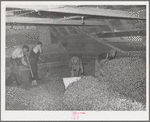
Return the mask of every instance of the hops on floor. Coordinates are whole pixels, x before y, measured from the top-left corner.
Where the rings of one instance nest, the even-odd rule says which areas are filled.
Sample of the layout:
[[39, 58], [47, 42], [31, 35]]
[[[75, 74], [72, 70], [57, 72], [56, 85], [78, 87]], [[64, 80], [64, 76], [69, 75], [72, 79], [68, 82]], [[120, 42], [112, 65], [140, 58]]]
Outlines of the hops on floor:
[[[44, 84], [33, 88], [29, 90], [21, 89], [23, 88], [13, 87], [6, 87], [6, 110], [65, 110], [61, 107], [63, 107], [62, 102], [62, 95], [61, 97], [60, 92], [62, 92], [62, 90], [58, 92], [58, 88], [52, 84], [48, 83], [50, 84]], [[59, 88], [61, 88], [60, 86]]]
[[136, 109], [135, 108], [132, 104], [134, 103], [130, 102], [128, 104], [125, 100], [124, 104], [123, 102], [120, 102], [120, 104], [117, 103], [121, 100], [126, 98], [125, 97], [117, 94], [120, 94], [116, 92], [110, 92], [110, 88], [111, 88], [108, 83], [103, 82], [99, 82], [98, 80], [91, 76], [88, 76], [81, 79], [77, 82], [75, 82], [69, 85], [65, 92], [63, 100], [64, 105], [66, 106], [66, 110], [96, 110], [103, 111], [101, 110], [107, 111], [105, 110], [145, 110], [143, 105], [139, 104], [141, 105], [140, 107], [136, 107]]
[[131, 57], [133, 58], [128, 57], [130, 58], [123, 58], [112, 60], [110, 61], [102, 67], [104, 76], [104, 80], [107, 82], [108, 82], [114, 86], [116, 90], [120, 91], [119, 92], [131, 97], [141, 102], [141, 101], [144, 102], [146, 101], [146, 66], [145, 62], [141, 59], [136, 57]]

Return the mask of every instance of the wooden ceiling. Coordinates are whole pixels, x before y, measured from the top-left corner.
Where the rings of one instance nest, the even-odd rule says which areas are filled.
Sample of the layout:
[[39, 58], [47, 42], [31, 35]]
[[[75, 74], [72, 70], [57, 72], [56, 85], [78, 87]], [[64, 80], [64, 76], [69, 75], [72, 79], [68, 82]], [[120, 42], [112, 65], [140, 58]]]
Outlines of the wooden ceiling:
[[146, 6], [142, 5], [127, 6], [125, 5], [73, 5], [60, 5], [56, 6], [44, 5], [46, 6], [41, 5], [35, 6], [37, 5], [20, 5], [16, 6], [12, 5], [7, 5], [6, 10], [6, 23], [9, 24], [31, 24], [54, 25], [75, 26], [75, 25], [80, 26], [98, 26], [99, 28], [103, 28], [103, 31], [99, 31], [102, 32], [107, 31], [109, 30], [114, 33], [114, 32], [125, 31], [133, 31], [131, 30], [137, 31], [142, 30], [146, 30]]
[[38, 18], [36, 19], [40, 18], [44, 19], [45, 18], [53, 19], [66, 20], [81, 20], [83, 16], [85, 20], [93, 19], [93, 17], [96, 21], [96, 19], [107, 18], [132, 19], [142, 19], [142, 20], [146, 19], [145, 15], [146, 11], [146, 6], [114, 6], [103, 6], [105, 5], [97, 6], [75, 6], [44, 6], [40, 5], [40, 6], [31, 5], [25, 6], [27, 5], [21, 6], [17, 6], [9, 5], [6, 9], [6, 19], [10, 17], [23, 17]]
[[44, 26], [50, 25], [50, 28], [51, 32], [56, 38], [66, 36], [76, 32], [77, 36], [80, 33], [86, 34], [96, 38], [107, 38], [114, 37], [118, 38], [122, 37], [137, 36], [137, 35], [142, 36], [146, 36], [146, 6], [143, 5], [139, 6], [133, 6], [117, 5], [119, 6], [113, 5], [114, 6], [108, 5], [86, 5], [62, 6], [64, 5], [58, 6], [51, 6], [47, 5], [47, 6], [38, 5], [38, 6], [33, 5], [25, 6], [27, 5], [22, 6], [18, 6], [10, 5], [6, 7], [6, 24], [9, 25], [16, 25], [15, 29], [16, 27], [17, 29], [17, 25], [21, 25], [25, 26], [32, 25], [30, 26], [42, 25], [46, 25]]

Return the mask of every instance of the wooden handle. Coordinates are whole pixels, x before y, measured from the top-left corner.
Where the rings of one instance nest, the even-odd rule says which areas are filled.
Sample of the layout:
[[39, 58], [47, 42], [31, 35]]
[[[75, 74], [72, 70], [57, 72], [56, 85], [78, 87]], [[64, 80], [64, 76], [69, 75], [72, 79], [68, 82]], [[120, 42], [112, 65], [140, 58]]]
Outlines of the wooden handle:
[[32, 78], [34, 78], [32, 70], [30, 64], [29, 60], [27, 56], [26, 54], [26, 57], [29, 65], [30, 73], [31, 71]]

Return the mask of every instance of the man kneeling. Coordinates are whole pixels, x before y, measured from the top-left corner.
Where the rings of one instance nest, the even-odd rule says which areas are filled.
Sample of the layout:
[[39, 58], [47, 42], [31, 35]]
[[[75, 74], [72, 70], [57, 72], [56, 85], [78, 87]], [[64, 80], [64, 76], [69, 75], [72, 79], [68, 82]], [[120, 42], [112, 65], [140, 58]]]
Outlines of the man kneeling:
[[99, 77], [103, 77], [103, 73], [102, 66], [108, 61], [113, 59], [114, 58], [115, 58], [117, 51], [113, 49], [112, 49], [108, 52], [110, 53], [101, 53], [95, 61], [95, 76], [99, 78]]
[[81, 59], [80, 60], [77, 56], [73, 56], [75, 57], [72, 57], [69, 63], [70, 70], [71, 74], [71, 77], [77, 77], [83, 75], [83, 65]]

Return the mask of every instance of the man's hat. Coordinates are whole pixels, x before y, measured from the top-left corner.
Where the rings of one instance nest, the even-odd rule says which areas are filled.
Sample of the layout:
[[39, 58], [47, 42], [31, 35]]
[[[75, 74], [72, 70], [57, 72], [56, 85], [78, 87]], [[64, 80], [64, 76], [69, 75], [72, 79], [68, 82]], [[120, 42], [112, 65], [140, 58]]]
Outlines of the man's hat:
[[72, 60], [73, 63], [75, 59], [76, 60], [78, 61], [79, 59], [77, 56], [73, 56], [75, 57], [72, 57], [71, 61]]
[[22, 47], [27, 49], [27, 51], [29, 51], [29, 46], [25, 45]]

